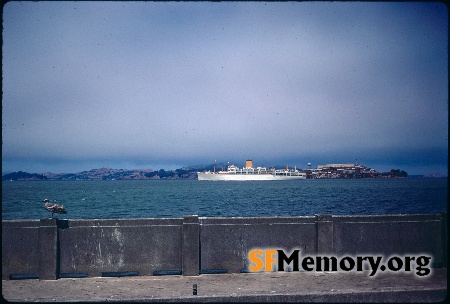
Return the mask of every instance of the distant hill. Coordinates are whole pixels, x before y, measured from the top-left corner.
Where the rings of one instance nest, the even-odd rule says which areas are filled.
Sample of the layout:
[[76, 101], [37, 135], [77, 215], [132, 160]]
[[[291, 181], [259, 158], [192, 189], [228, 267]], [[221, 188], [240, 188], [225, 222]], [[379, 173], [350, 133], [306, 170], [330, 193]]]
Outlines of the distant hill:
[[[197, 179], [197, 172], [206, 171], [214, 171], [214, 164], [209, 165], [192, 165], [174, 170], [167, 170], [161, 169], [157, 171], [150, 169], [136, 169], [132, 170], [124, 169], [100, 168], [74, 173], [54, 173], [48, 172], [40, 174], [34, 173], [29, 173], [21, 171], [9, 173], [2, 176], [3, 181], [11, 180], [15, 181], [30, 180], [141, 180], [164, 179]], [[447, 175], [437, 173], [425, 175], [418, 175], [408, 176], [407, 172], [397, 169], [393, 169], [389, 172], [380, 173], [375, 171], [371, 171], [363, 177], [403, 178], [408, 177], [414, 178], [429, 177], [447, 177]], [[226, 170], [227, 164], [222, 163], [216, 165], [215, 171]], [[338, 178], [348, 178], [348, 176], [340, 175], [334, 176]], [[311, 174], [311, 170], [306, 170], [307, 173]], [[359, 176], [352, 176], [355, 178]]]
[[6, 174], [2, 176], [2, 180], [139, 180], [162, 179], [193, 179], [197, 178], [197, 169], [178, 169], [174, 171], [166, 171], [162, 169], [158, 171], [154, 171], [150, 169], [139, 169], [133, 170], [105, 168], [100, 168], [76, 173], [53, 173], [49, 172], [41, 174], [23, 172], [21, 171]]
[[30, 173], [19, 171], [18, 172], [14, 172], [6, 174], [2, 176], [2, 180], [47, 180], [48, 178], [42, 174]]

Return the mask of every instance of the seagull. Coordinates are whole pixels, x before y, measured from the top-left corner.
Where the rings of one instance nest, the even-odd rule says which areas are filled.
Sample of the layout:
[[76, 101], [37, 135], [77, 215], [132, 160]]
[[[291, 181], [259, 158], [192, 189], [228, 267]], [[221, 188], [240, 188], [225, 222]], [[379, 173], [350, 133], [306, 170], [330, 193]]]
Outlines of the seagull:
[[44, 199], [44, 205], [46, 210], [52, 213], [52, 219], [54, 213], [63, 214], [67, 214], [67, 212], [64, 207], [63, 205], [55, 204], [54, 203], [50, 203], [48, 199]]

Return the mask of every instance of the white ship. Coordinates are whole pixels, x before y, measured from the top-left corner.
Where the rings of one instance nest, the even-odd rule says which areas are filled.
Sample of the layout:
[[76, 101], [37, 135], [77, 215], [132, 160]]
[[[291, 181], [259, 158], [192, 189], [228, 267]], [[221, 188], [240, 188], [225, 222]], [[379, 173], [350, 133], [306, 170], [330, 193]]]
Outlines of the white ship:
[[214, 171], [198, 172], [198, 180], [223, 181], [247, 181], [278, 180], [287, 180], [306, 179], [306, 173], [301, 172], [296, 169], [287, 169], [289, 168], [279, 170], [273, 169], [268, 169], [265, 167], [261, 167], [253, 168], [252, 160], [247, 160], [245, 167], [241, 168], [233, 165], [229, 165], [227, 171]]

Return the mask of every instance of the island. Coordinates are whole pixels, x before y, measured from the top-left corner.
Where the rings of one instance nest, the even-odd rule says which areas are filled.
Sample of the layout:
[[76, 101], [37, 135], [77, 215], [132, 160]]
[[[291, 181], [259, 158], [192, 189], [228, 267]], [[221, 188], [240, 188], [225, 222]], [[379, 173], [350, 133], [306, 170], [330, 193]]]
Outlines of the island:
[[[30, 173], [21, 171], [8, 173], [2, 176], [2, 181], [16, 181], [33, 180], [37, 181], [66, 180], [158, 180], [187, 179], [197, 179], [197, 172], [208, 171], [213, 171], [217, 169], [217, 164], [207, 166], [200, 165], [196, 166], [189, 166], [174, 170], [168, 170], [136, 169], [132, 170], [124, 169], [100, 168], [76, 173], [54, 173], [48, 172], [39, 174], [37, 173]], [[338, 178], [342, 179], [359, 178], [404, 178], [408, 177], [407, 172], [399, 169], [393, 169], [388, 172], [378, 172], [361, 164], [328, 164], [326, 165], [320, 165], [316, 168], [310, 167], [300, 170], [305, 173], [307, 179], [331, 179]], [[222, 170], [226, 169], [227, 165], [223, 164]]]

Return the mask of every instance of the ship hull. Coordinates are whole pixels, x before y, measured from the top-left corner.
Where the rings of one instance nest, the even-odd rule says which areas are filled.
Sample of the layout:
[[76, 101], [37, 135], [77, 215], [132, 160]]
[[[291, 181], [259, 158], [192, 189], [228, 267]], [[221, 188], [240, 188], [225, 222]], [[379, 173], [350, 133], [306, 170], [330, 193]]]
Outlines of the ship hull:
[[306, 179], [306, 174], [296, 175], [291, 175], [257, 174], [236, 174], [222, 173], [198, 172], [198, 180], [215, 181], [257, 181], [280, 180], [293, 180]]

